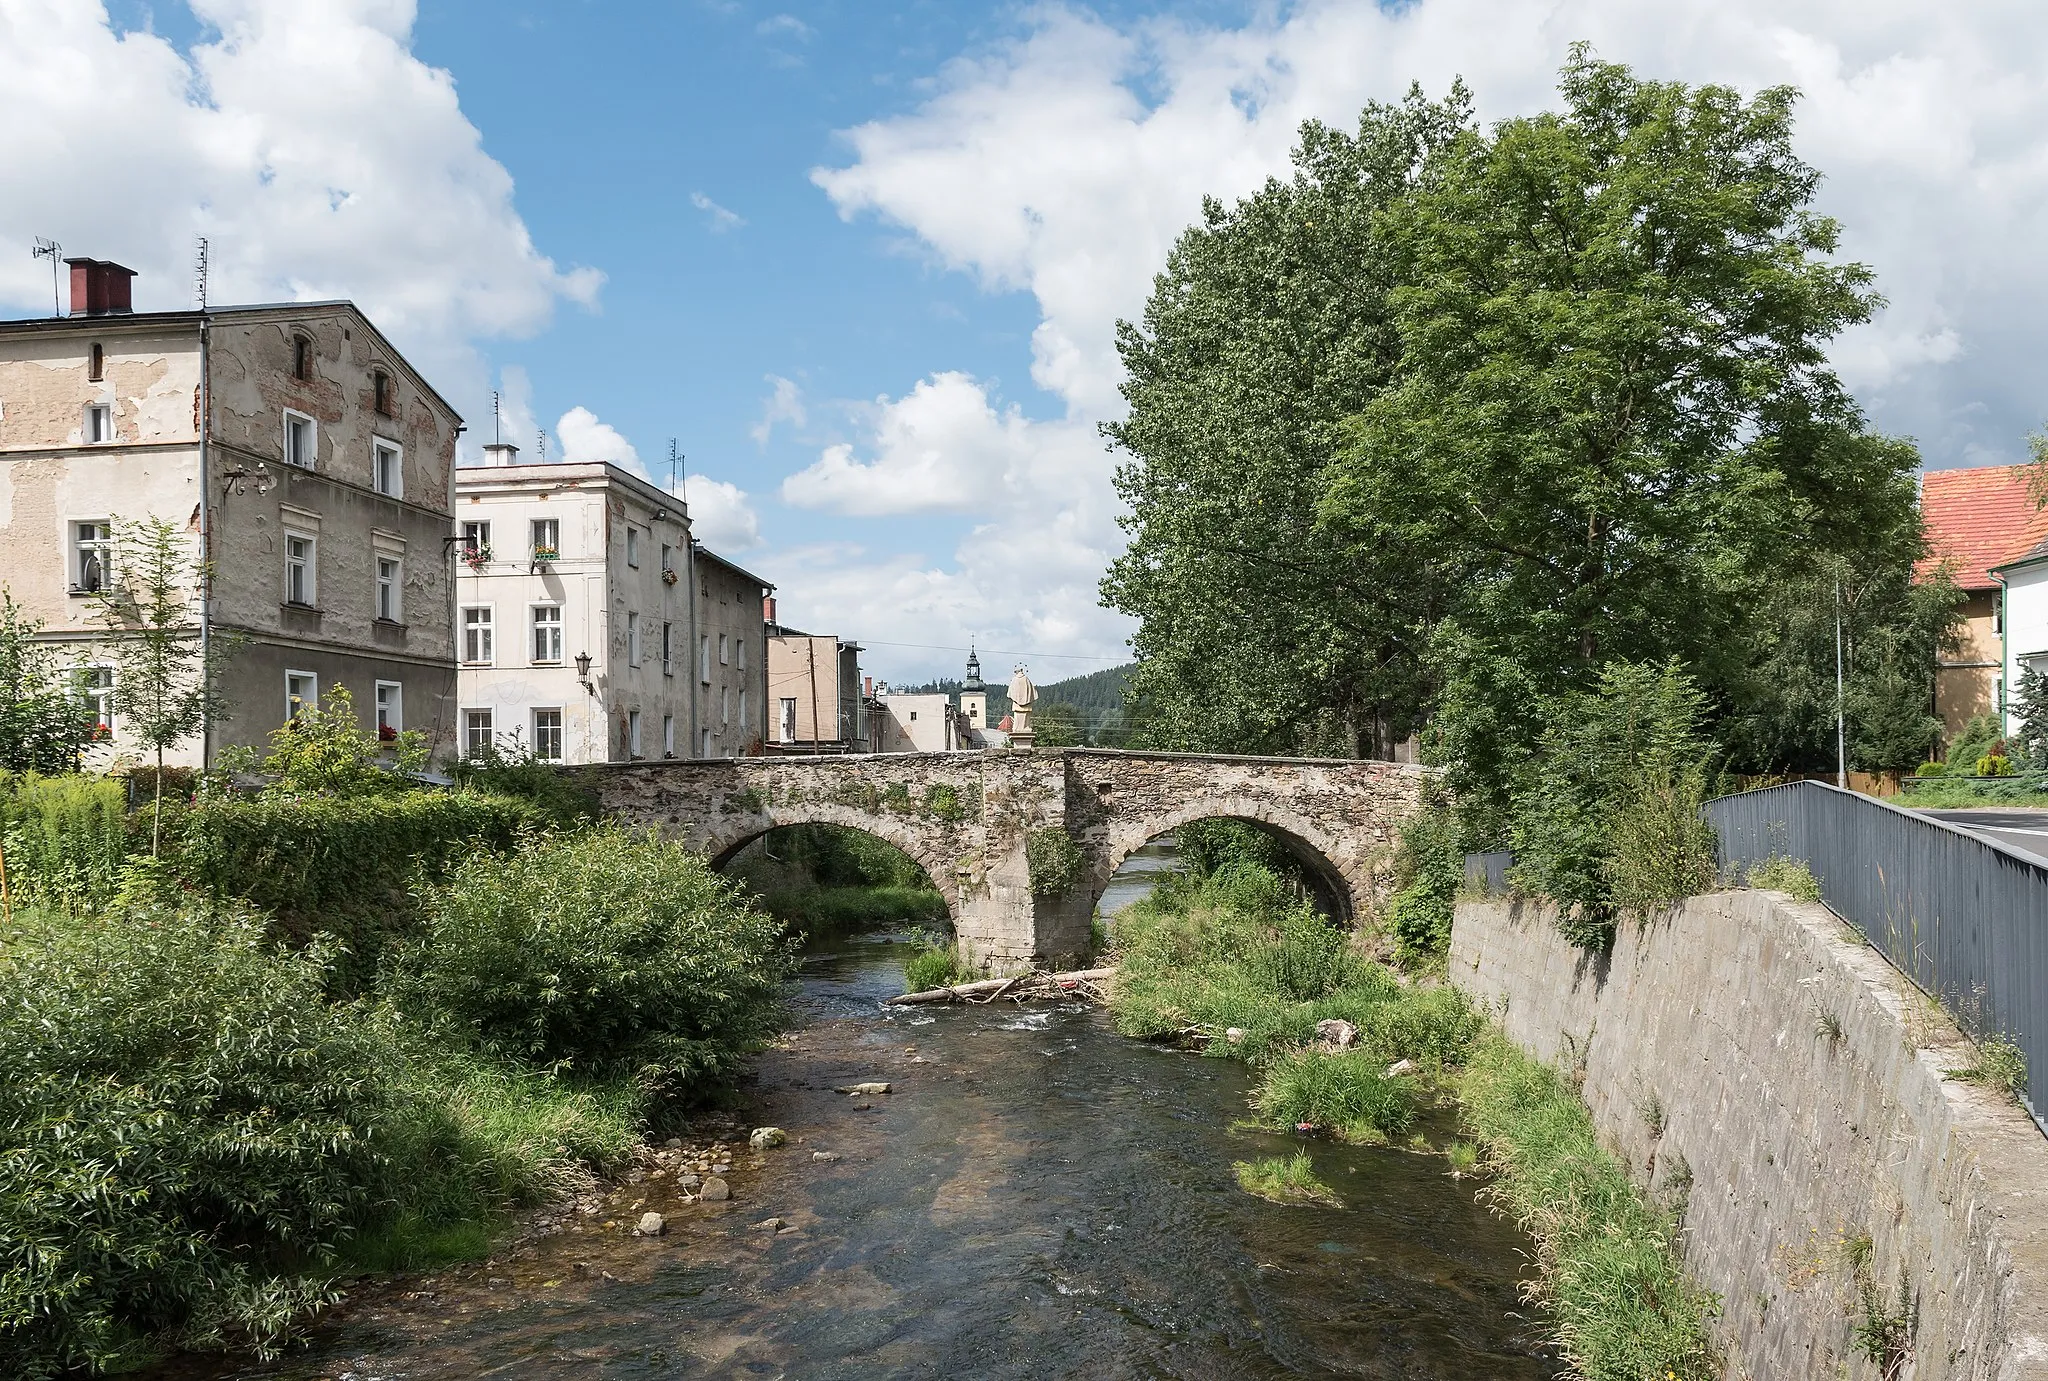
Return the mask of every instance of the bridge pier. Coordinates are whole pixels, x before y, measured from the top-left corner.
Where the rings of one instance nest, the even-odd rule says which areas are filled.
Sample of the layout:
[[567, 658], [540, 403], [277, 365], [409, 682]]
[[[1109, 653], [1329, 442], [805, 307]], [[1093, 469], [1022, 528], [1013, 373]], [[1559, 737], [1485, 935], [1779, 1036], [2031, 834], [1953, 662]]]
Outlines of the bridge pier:
[[996, 971], [1074, 961], [1088, 953], [1093, 909], [1115, 868], [1147, 841], [1193, 820], [1237, 817], [1273, 831], [1313, 870], [1348, 922], [1376, 914], [1387, 893], [1396, 827], [1417, 806], [1427, 770], [1393, 763], [1060, 749], [980, 753], [674, 760], [599, 767], [599, 797], [607, 814], [681, 839], [719, 863], [773, 828], [822, 822], [863, 830], [901, 849], [921, 865], [946, 899], [958, 941], [970, 958]]

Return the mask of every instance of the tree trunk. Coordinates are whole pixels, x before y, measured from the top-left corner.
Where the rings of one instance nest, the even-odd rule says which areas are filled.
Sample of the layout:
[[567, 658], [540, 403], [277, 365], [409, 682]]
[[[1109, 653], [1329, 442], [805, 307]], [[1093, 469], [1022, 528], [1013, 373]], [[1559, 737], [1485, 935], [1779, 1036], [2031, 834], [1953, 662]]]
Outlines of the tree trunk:
[[162, 792], [163, 750], [159, 744], [156, 750], [156, 768], [154, 784], [152, 833], [152, 858], [158, 857], [160, 852], [161, 807]]

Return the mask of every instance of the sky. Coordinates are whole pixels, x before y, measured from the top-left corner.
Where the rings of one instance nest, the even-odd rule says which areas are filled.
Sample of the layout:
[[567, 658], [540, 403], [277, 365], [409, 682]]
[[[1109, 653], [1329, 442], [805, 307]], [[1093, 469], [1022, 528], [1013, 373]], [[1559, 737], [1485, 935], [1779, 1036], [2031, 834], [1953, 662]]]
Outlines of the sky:
[[1915, 439], [1929, 468], [2013, 462], [2048, 416], [2048, 215], [2048, 6], [1994, 0], [1461, 0], [1032, 4], [945, 0], [609, 0], [0, 0], [0, 316], [49, 312], [50, 266], [29, 253], [36, 235], [136, 268], [139, 309], [190, 306], [194, 237], [209, 238], [214, 303], [351, 297], [466, 416], [471, 444], [502, 436], [551, 460], [611, 459], [668, 484], [672, 440], [699, 537], [776, 585], [785, 622], [862, 641], [869, 669], [899, 683], [957, 671], [972, 640], [992, 673], [1025, 661], [1041, 683], [1125, 660], [1130, 621], [1097, 604], [1096, 581], [1124, 541], [1100, 422], [1120, 414], [1114, 323], [1137, 314], [1169, 248], [1208, 194], [1231, 200], [1284, 173], [1302, 119], [1352, 124], [1363, 102], [1466, 79], [1487, 121], [1546, 108], [1571, 41], [1657, 77], [1801, 89], [1798, 150], [1825, 173], [1820, 202], [1844, 223], [1844, 255], [1871, 264], [1890, 306], [1833, 345], [1833, 360], [1879, 429]]

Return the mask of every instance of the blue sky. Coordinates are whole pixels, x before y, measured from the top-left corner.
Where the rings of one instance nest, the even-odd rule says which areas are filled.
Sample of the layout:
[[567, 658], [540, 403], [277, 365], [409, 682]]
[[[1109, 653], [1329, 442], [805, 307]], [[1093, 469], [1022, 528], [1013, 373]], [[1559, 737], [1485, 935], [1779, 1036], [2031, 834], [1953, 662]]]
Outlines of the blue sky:
[[777, 582], [790, 620], [868, 642], [873, 669], [898, 680], [951, 670], [971, 637], [1001, 670], [1024, 653], [1041, 681], [1118, 661], [1129, 624], [1095, 605], [1095, 581], [1122, 541], [1097, 423], [1118, 413], [1113, 321], [1132, 313], [1203, 193], [1234, 197], [1280, 171], [1301, 118], [1350, 122], [1363, 100], [1466, 77], [1488, 118], [1541, 108], [1572, 38], [1663, 76], [1802, 87], [1801, 149], [1829, 175], [1822, 197], [1893, 302], [1881, 320], [1838, 343], [1836, 361], [1880, 427], [1916, 437], [1932, 466], [2015, 460], [2040, 420], [2048, 273], [2036, 261], [2048, 199], [2048, 96], [2027, 65], [2048, 38], [2040, 8], [2000, 0], [1936, 13], [1908, 0], [1669, 0], [1421, 0], [1386, 8], [1348, 1], [1077, 6], [952, 3], [485, 3], [395, 0], [0, 0], [0, 125], [15, 133], [0, 178], [0, 313], [46, 311], [48, 280], [25, 252], [33, 234], [137, 266], [141, 306], [185, 306], [193, 235], [212, 241], [217, 301], [348, 295], [361, 302], [486, 434], [493, 387], [505, 393], [509, 440], [548, 430], [550, 458], [617, 458], [664, 480], [670, 436], [688, 453], [692, 508], [713, 545]]

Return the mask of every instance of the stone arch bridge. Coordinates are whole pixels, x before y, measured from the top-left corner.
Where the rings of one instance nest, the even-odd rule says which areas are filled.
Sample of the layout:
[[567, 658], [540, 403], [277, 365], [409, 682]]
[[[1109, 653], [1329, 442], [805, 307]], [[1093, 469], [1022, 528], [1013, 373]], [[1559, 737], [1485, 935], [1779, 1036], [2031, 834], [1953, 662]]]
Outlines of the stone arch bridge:
[[1300, 859], [1338, 914], [1347, 921], [1378, 908], [1389, 888], [1396, 827], [1417, 805], [1427, 769], [1388, 762], [1147, 753], [1086, 749], [652, 761], [600, 767], [600, 795], [607, 815], [660, 829], [722, 863], [747, 844], [779, 826], [823, 822], [867, 831], [904, 851], [924, 868], [947, 901], [959, 940], [973, 959], [999, 965], [1055, 962], [1087, 952], [1094, 907], [1115, 870], [1146, 841], [1195, 820], [1231, 817], [1260, 825]]

